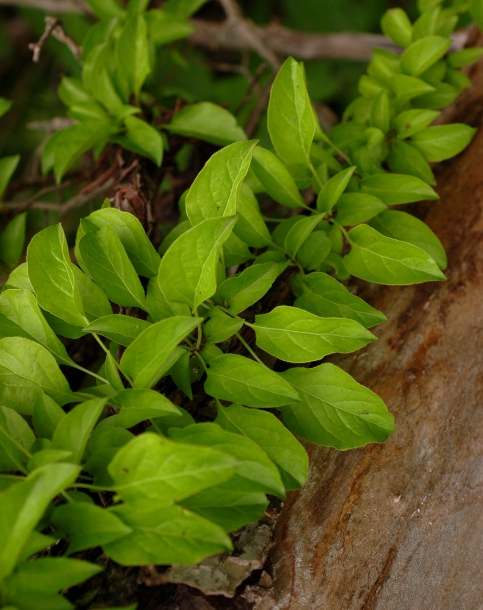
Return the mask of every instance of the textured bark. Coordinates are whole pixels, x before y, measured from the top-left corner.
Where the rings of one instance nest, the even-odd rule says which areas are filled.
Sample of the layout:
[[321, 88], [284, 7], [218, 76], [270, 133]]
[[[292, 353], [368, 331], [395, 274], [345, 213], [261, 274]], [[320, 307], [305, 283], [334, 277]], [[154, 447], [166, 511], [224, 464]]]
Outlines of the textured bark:
[[[440, 169], [437, 188], [442, 201], [419, 206], [418, 211], [443, 242], [448, 254], [447, 282], [400, 288], [373, 287], [368, 294], [371, 303], [386, 313], [389, 321], [378, 329], [379, 341], [354, 355], [333, 360], [381, 396], [395, 415], [397, 431], [386, 443], [344, 453], [310, 445], [311, 471], [308, 483], [298, 492], [291, 494], [279, 520], [272, 560], [276, 610], [480, 610], [483, 604], [483, 581], [480, 576], [483, 547], [482, 489], [483, 481], [482, 431], [483, 357], [483, 129], [464, 153]], [[445, 116], [445, 120], [482, 124], [483, 104], [483, 65], [473, 69], [475, 88], [464, 95]]]

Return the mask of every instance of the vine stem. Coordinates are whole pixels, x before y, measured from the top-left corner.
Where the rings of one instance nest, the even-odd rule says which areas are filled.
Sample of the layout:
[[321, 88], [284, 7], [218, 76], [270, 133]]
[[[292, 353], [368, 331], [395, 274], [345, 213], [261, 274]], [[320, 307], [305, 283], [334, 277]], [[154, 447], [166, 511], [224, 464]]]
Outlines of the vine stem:
[[236, 335], [239, 340], [244, 346], [247, 350], [257, 362], [266, 368], [268, 368], [263, 362], [256, 354], [249, 345], [238, 332]]

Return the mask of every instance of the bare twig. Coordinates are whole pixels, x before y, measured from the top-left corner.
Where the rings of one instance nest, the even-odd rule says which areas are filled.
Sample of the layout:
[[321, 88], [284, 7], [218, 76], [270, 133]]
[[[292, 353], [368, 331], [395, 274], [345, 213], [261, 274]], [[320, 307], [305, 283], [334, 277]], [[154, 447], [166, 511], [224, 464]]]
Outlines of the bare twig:
[[81, 49], [70, 36], [67, 35], [61, 26], [58, 19], [54, 17], [47, 16], [45, 19], [46, 27], [44, 32], [38, 41], [38, 42], [29, 44], [29, 49], [33, 51], [33, 62], [38, 63], [40, 59], [40, 54], [44, 44], [51, 36], [53, 37], [66, 46], [72, 53], [77, 61], [80, 61], [81, 57]]
[[[19, 214], [31, 208], [40, 209], [58, 209], [50, 207], [53, 205], [58, 207], [58, 204], [37, 201], [42, 197], [48, 194], [55, 193], [75, 184], [75, 181], [71, 180], [72, 181], [67, 181], [59, 185], [52, 185], [44, 188], [39, 191], [31, 198], [25, 202], [8, 202], [1, 205], [2, 209], [15, 210], [17, 214]], [[49, 207], [44, 207], [46, 205]]]
[[87, 193], [80, 193], [65, 203], [59, 205], [61, 218], [65, 217], [68, 212], [85, 204], [97, 198], [104, 197], [112, 190], [115, 182], [113, 178], [109, 178], [105, 183]]
[[49, 133], [53, 133], [59, 131], [68, 127], [74, 124], [75, 122], [73, 119], [61, 117], [56, 117], [50, 120], [38, 121], [27, 123], [26, 128], [33, 130], [43, 130]]

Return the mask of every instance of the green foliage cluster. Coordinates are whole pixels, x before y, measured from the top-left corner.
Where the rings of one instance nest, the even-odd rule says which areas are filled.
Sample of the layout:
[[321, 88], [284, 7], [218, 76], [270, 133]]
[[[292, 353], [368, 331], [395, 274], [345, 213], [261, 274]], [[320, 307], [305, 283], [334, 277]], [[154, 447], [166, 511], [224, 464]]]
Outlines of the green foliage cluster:
[[[303, 66], [289, 57], [273, 83], [267, 115], [272, 150], [248, 139], [229, 112], [207, 101], [188, 106], [159, 128], [137, 117], [155, 47], [185, 36], [192, 30], [186, 19], [203, 3], [198, 0], [168, 0], [164, 10], [146, 11], [146, 0], [131, 0], [126, 10], [114, 0], [89, 0], [100, 19], [85, 38], [82, 79], [64, 78], [59, 94], [77, 123], [51, 137], [43, 152], [43, 171], [55, 170], [58, 181], [89, 148], [99, 154], [109, 140], [161, 164], [169, 132], [225, 146], [208, 161], [180, 202], [180, 221], [156, 251], [136, 217], [110, 206], [109, 200], [79, 223], [75, 246], [77, 265], [71, 262], [62, 225], [51, 226], [35, 235], [28, 246], [26, 262], [13, 269], [0, 296], [0, 601], [11, 610], [71, 609], [72, 604], [58, 592], [95, 575], [101, 568], [83, 560], [42, 554], [60, 539], [68, 556], [98, 546], [119, 565], [188, 564], [232, 548], [229, 533], [262, 516], [268, 505], [267, 494], [282, 497], [305, 482], [309, 459], [296, 437], [343, 450], [385, 440], [394, 429], [393, 418], [380, 398], [332, 363], [306, 367], [330, 354], [352, 352], [377, 339], [368, 329], [386, 319], [384, 315], [350, 292], [341, 282], [351, 276], [380, 284], [403, 285], [444, 279], [446, 255], [438, 239], [422, 221], [390, 206], [437, 198], [430, 163], [454, 157], [470, 142], [474, 130], [464, 125], [430, 126], [440, 111], [470, 83], [458, 68], [480, 57], [481, 50], [467, 49], [448, 55], [451, 34], [466, 3], [458, 1], [443, 9], [440, 1], [420, 1], [421, 15], [413, 25], [402, 8], [389, 11], [382, 19], [383, 32], [404, 49], [401, 55], [377, 49], [359, 85], [360, 96], [348, 107], [342, 123], [326, 133], [320, 127], [307, 93]], [[98, 371], [84, 369], [71, 358], [60, 338], [94, 338], [105, 357]], [[25, 229], [25, 214], [13, 219], [1, 235], [0, 259], [12, 268], [19, 262]], [[186, 398], [186, 405], [211, 405], [213, 417], [177, 406], [160, 392], [164, 378], [170, 378]], [[262, 214], [257, 197], [269, 196], [292, 215], [267, 218]], [[281, 279], [291, 282], [295, 303], [270, 308]], [[73, 392], [60, 366], [78, 369], [93, 381]], [[0, 160], [0, 192], [4, 190], [19, 158]], [[279, 373], [264, 365], [265, 354], [291, 365]], [[256, 353], [245, 338], [247, 329], [255, 337]], [[474, 17], [481, 20], [481, 4], [474, 2]]]

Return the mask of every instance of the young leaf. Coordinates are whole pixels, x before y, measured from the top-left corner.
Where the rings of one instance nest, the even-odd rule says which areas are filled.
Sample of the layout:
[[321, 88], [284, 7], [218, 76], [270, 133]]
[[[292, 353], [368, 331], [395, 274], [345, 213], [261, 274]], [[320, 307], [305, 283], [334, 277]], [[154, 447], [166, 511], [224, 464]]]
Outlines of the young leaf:
[[111, 511], [103, 509], [96, 505], [83, 502], [75, 502], [62, 505], [55, 509], [50, 521], [57, 527], [70, 535], [70, 541], [67, 554], [75, 553], [79, 551], [103, 545], [123, 537], [131, 533], [132, 529], [127, 526]]
[[391, 146], [391, 151], [387, 158], [387, 163], [392, 172], [414, 176], [430, 184], [435, 185], [436, 181], [433, 173], [426, 159], [416, 147], [408, 143], [394, 140]]
[[74, 482], [80, 471], [78, 466], [71, 464], [53, 464], [38, 469], [21, 482], [14, 485], [6, 491], [0, 493], [0, 505], [2, 509], [0, 513], [0, 579], [2, 580], [11, 573], [24, 546], [37, 524], [43, 516], [46, 509], [53, 498], [68, 486]]
[[139, 336], [141, 332], [151, 326], [149, 323], [144, 320], [130, 316], [117, 314], [113, 314], [105, 317], [99, 318], [87, 326], [84, 330], [87, 332], [98, 333], [121, 345], [127, 347]]
[[255, 248], [262, 248], [271, 243], [271, 236], [261, 214], [257, 200], [251, 189], [245, 184], [243, 184], [239, 194], [237, 205], [238, 221], [234, 228], [234, 233], [248, 245]]
[[144, 16], [148, 30], [148, 37], [151, 43], [157, 46], [165, 45], [188, 36], [194, 32], [196, 28], [192, 24], [169, 13], [165, 10], [166, 4], [160, 9], [152, 9], [143, 14]]
[[[455, 52], [448, 56], [448, 65], [453, 68], [460, 68], [464, 66], [468, 65], [480, 59], [483, 55], [483, 48], [466, 48]], [[483, 15], [483, 9], [482, 11], [482, 17]]]
[[158, 280], [161, 291], [170, 297], [169, 300], [186, 304], [195, 310], [204, 301], [212, 296], [216, 291], [216, 269], [222, 245], [227, 239], [231, 232], [236, 221], [236, 216], [226, 218], [211, 218], [202, 222], [179, 237], [170, 247], [164, 256], [159, 267]]
[[288, 428], [303, 438], [320, 445], [336, 447], [337, 449], [344, 450], [365, 445], [372, 442], [383, 442], [394, 430], [394, 418], [387, 410], [382, 400], [373, 392], [356, 382], [351, 376], [332, 364], [326, 363], [311, 369], [294, 368], [282, 373], [282, 377], [296, 388], [302, 401], [284, 408], [283, 413], [284, 421]]
[[378, 197], [381, 200], [386, 204], [391, 205], [426, 200], [434, 200], [439, 198], [435, 191], [431, 187], [421, 180], [413, 176], [398, 174], [378, 174], [363, 178], [360, 184], [362, 192]]
[[0, 470], [5, 471], [15, 471], [26, 472], [26, 466], [30, 451], [35, 440], [34, 434], [24, 418], [15, 411], [7, 407], [0, 406]]
[[335, 207], [336, 216], [337, 222], [343, 226], [354, 225], [364, 222], [383, 211], [388, 207], [377, 197], [363, 193], [345, 193], [340, 198]]
[[202, 423], [182, 428], [178, 428], [170, 431], [170, 436], [175, 441], [214, 448], [232, 456], [238, 463], [235, 473], [229, 482], [233, 484], [233, 488], [245, 492], [258, 492], [270, 493], [285, 498], [285, 491], [278, 470], [275, 465], [263, 450], [251, 439], [227, 431], [213, 423]]
[[345, 266], [350, 274], [365, 280], [390, 285], [406, 285], [428, 281], [444, 280], [445, 276], [440, 270], [435, 262], [426, 252], [411, 244], [386, 237], [367, 225], [360, 225], [350, 231], [349, 235], [352, 249], [344, 259]]
[[227, 110], [217, 105], [210, 102], [201, 102], [186, 106], [176, 114], [168, 125], [163, 125], [164, 128], [173, 133], [188, 137], [195, 137], [219, 146], [225, 146], [235, 142], [247, 140], [247, 136], [241, 127], [238, 126], [236, 118]]
[[289, 362], [302, 363], [319, 360], [332, 353], [349, 353], [358, 349], [377, 338], [356, 321], [342, 318], [323, 318], [298, 308], [286, 306], [278, 306], [269, 313], [256, 316], [254, 325], [246, 323], [255, 330], [257, 346], [279, 359]]
[[456, 155], [462, 151], [471, 141], [477, 130], [467, 125], [454, 123], [450, 125], [441, 125], [427, 128], [420, 131], [413, 135], [411, 141], [412, 145], [417, 148], [428, 161], [435, 162], [443, 161]]
[[190, 369], [191, 363], [190, 364], [191, 358], [189, 352], [185, 351], [178, 359], [171, 368], [169, 373], [173, 381], [180, 390], [191, 400], [193, 399], [193, 395], [191, 387]]
[[440, 112], [432, 110], [420, 109], [413, 109], [402, 112], [393, 120], [392, 127], [397, 130], [399, 138], [405, 138], [410, 137], [419, 131], [427, 127], [439, 116]]
[[300, 66], [294, 59], [289, 57], [282, 66], [272, 86], [268, 110], [268, 128], [273, 145], [280, 158], [295, 170], [297, 174], [306, 174], [306, 168], [311, 168], [310, 149], [315, 134], [315, 122], [312, 108], [305, 84], [305, 80]]
[[86, 233], [79, 243], [79, 249], [85, 266], [90, 274], [107, 295], [109, 299], [118, 304], [129, 307], [139, 307], [146, 310], [145, 294], [137, 274], [116, 232], [109, 226], [105, 226], [97, 232]]
[[0, 200], [1, 200], [7, 186], [14, 172], [17, 167], [20, 160], [20, 155], [14, 155], [16, 156], [11, 156], [0, 159]]
[[42, 391], [37, 397], [34, 403], [33, 412], [33, 424], [38, 437], [41, 438], [51, 439], [59, 423], [66, 415], [62, 408], [49, 396]]
[[117, 0], [87, 0], [87, 2], [91, 8], [94, 13], [101, 19], [111, 19], [115, 17], [122, 17], [125, 15], [125, 11], [122, 8]]
[[157, 434], [146, 433], [132, 440], [118, 451], [108, 468], [109, 473], [114, 481], [117, 494], [132, 506], [146, 510], [154, 506], [160, 509], [190, 496], [197, 492], [221, 483], [232, 476], [237, 463], [233, 458], [215, 449], [173, 442]]
[[211, 361], [205, 384], [205, 389], [208, 394], [217, 398], [240, 403], [246, 406], [268, 408], [281, 406], [298, 400], [296, 392], [286, 383], [281, 379], [280, 375], [258, 363], [245, 357], [233, 354], [225, 354]]
[[237, 318], [233, 318], [229, 316], [216, 316], [204, 324], [203, 333], [209, 343], [220, 343], [228, 339], [239, 331], [242, 327], [244, 323], [244, 320]]
[[286, 236], [284, 242], [284, 248], [291, 259], [295, 259], [296, 256], [299, 249], [305, 242], [309, 236], [323, 219], [325, 217], [321, 214], [315, 214], [311, 216], [303, 218], [292, 226]]
[[317, 209], [321, 212], [330, 212], [345, 190], [356, 168], [354, 167], [350, 167], [338, 173], [327, 182], [321, 190], [317, 198]]
[[303, 447], [297, 440], [273, 414], [262, 410], [246, 408], [237, 403], [225, 408], [218, 402], [218, 415], [215, 422], [228, 431], [243, 435], [257, 443], [268, 455], [279, 469], [285, 488], [289, 490], [297, 488], [304, 483], [307, 477], [309, 464], [307, 453]]
[[336, 279], [324, 273], [317, 272], [306, 275], [302, 279], [303, 290], [294, 303], [295, 307], [300, 308], [322, 317], [347, 318], [358, 322], [367, 328], [386, 321], [386, 316], [369, 305], [362, 299], [352, 294]]
[[318, 231], [318, 230], [311, 233], [297, 251], [297, 261], [301, 264], [303, 268], [310, 270], [317, 268], [327, 257], [331, 251], [332, 245], [328, 235], [323, 231]]
[[16, 266], [21, 256], [24, 247], [25, 235], [26, 217], [27, 213], [23, 212], [11, 220], [1, 234], [0, 239], [0, 259], [11, 268]]
[[9, 111], [12, 105], [12, 101], [4, 98], [0, 97], [0, 117], [1, 117]]
[[126, 102], [129, 100], [129, 94], [133, 92], [137, 100], [143, 84], [150, 71], [149, 52], [147, 32], [147, 27], [143, 15], [133, 14], [128, 17], [117, 41], [116, 47], [118, 79]]
[[112, 426], [113, 425], [125, 428], [130, 428], [142, 421], [150, 419], [170, 417], [174, 420], [182, 419], [182, 415], [183, 411], [177, 407], [161, 394], [152, 390], [146, 389], [127, 389], [117, 393], [113, 399], [113, 402], [120, 407], [119, 413], [104, 420], [98, 427]]
[[[391, 89], [396, 95], [399, 102], [402, 103], [424, 95], [433, 93], [436, 88], [421, 79], [403, 74], [395, 74], [390, 80], [389, 84]], [[418, 100], [418, 104], [420, 105], [420, 100]]]
[[235, 315], [243, 311], [248, 307], [262, 298], [273, 284], [276, 279], [286, 267], [288, 263], [280, 263], [269, 262], [261, 264], [254, 265], [245, 270], [239, 275], [225, 280], [220, 286], [217, 292], [217, 298], [223, 301], [226, 301], [230, 312]]
[[0, 402], [23, 414], [32, 415], [34, 401], [43, 390], [57, 402], [62, 405], [72, 401], [73, 397], [66, 379], [60, 370], [53, 356], [42, 345], [21, 337], [7, 337], [0, 340]]
[[223, 246], [223, 256], [225, 263], [225, 267], [228, 268], [233, 266], [240, 265], [250, 260], [255, 258], [245, 243], [233, 233], [231, 233]]
[[388, 237], [399, 240], [408, 242], [420, 248], [429, 254], [442, 270], [446, 269], [447, 265], [447, 260], [445, 251], [439, 239], [425, 223], [411, 215], [401, 211], [390, 210], [382, 213], [371, 220], [370, 225], [380, 233]]
[[257, 146], [254, 150], [251, 168], [265, 190], [273, 199], [282, 205], [292, 208], [304, 207], [305, 203], [300, 194], [299, 190], [290, 173], [282, 162], [271, 152], [264, 148]]
[[72, 265], [72, 270], [74, 274], [74, 279], [77, 285], [80, 294], [84, 312], [86, 316], [89, 320], [94, 320], [103, 317], [112, 315], [112, 308], [107, 297], [101, 289], [84, 273], [76, 265]]
[[193, 226], [198, 224], [207, 219], [234, 216], [237, 209], [237, 203], [242, 183], [248, 171], [256, 141], [236, 142], [220, 150], [209, 159], [193, 183], [186, 197], [186, 212]]
[[53, 434], [52, 440], [54, 448], [71, 452], [73, 461], [77, 463], [81, 462], [88, 439], [100, 416], [107, 402], [107, 398], [97, 398], [79, 404], [63, 417], [57, 426]]
[[404, 47], [410, 45], [412, 38], [412, 33], [413, 27], [406, 12], [401, 8], [396, 8], [386, 11], [381, 20], [381, 26], [383, 33], [397, 45]]
[[5, 290], [0, 296], [0, 338], [18, 336], [36, 341], [48, 349], [54, 356], [59, 363], [71, 365], [72, 361], [63, 345], [47, 323], [39, 307], [33, 294], [27, 290]]
[[[145, 277], [156, 277], [160, 262], [160, 259], [141, 224], [139, 220], [132, 214], [121, 211], [115, 208], [104, 208], [89, 215], [86, 220], [96, 227], [101, 228], [108, 225], [116, 232], [130, 259], [137, 273]], [[90, 224], [85, 223], [78, 229], [78, 242], [86, 232], [90, 232]]]
[[418, 77], [437, 61], [444, 56], [451, 45], [451, 39], [438, 36], [428, 36], [415, 41], [410, 44], [403, 53], [401, 57], [401, 67], [404, 72], [414, 77]]
[[126, 134], [118, 136], [114, 139], [127, 149], [131, 151], [147, 157], [158, 166], [161, 166], [163, 155], [163, 139], [157, 130], [146, 122], [134, 116], [129, 116], [124, 119], [124, 124], [126, 128]]
[[[220, 527], [184, 508], [177, 506], [169, 506], [153, 509], [149, 506], [142, 512], [129, 504], [113, 507], [112, 512], [133, 530], [132, 534], [108, 544], [103, 545], [103, 549], [116, 563], [129, 566], [179, 564], [193, 564], [208, 556], [232, 549], [231, 540]], [[193, 448], [193, 452], [200, 448]]]
[[59, 224], [47, 228], [35, 235], [32, 239], [27, 250], [28, 276], [36, 295], [37, 301], [41, 307], [69, 324], [84, 327], [88, 322], [84, 314], [80, 292], [77, 285], [69, 256], [66, 239], [62, 228]]
[[151, 325], [142, 332], [129, 346], [125, 351], [121, 359], [120, 366], [121, 370], [132, 379], [134, 386], [140, 388], [145, 387], [149, 388], [156, 383], [167, 359], [173, 350], [198, 324], [202, 322], [202, 318], [175, 316]]
[[167, 0], [163, 6], [163, 9], [167, 12], [174, 15], [179, 19], [184, 20], [188, 19], [208, 0]]

